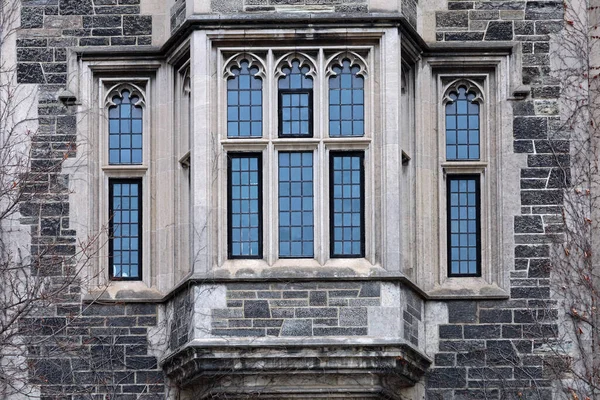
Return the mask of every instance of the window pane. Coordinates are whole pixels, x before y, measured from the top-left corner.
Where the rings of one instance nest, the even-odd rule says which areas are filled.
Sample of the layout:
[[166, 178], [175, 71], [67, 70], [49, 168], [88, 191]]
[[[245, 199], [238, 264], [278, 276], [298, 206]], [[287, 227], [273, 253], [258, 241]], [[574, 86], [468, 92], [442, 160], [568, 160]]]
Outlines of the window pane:
[[306, 75], [309, 71], [309, 67], [304, 67], [300, 68], [300, 64], [299, 60], [292, 60], [292, 68], [286, 67], [281, 70], [286, 75], [279, 79], [278, 85], [279, 93], [279, 136], [312, 136], [312, 78]]
[[256, 75], [259, 70], [255, 67], [250, 67], [248, 60], [243, 60], [240, 64], [240, 68], [234, 67], [231, 71], [234, 76], [229, 78], [227, 84], [227, 100], [228, 106], [227, 113], [228, 129], [227, 133], [228, 137], [262, 137], [262, 79]]
[[331, 220], [330, 225], [331, 257], [364, 257], [364, 186], [363, 154], [352, 152], [332, 152], [330, 162], [330, 212]]
[[142, 120], [142, 107], [134, 105], [140, 99], [136, 97], [130, 98], [130, 91], [124, 90], [121, 95], [117, 95], [113, 97], [112, 101], [115, 105], [109, 108], [109, 164], [117, 165], [130, 164], [142, 164], [142, 129], [143, 125]]
[[341, 66], [336, 66], [333, 70], [336, 74], [329, 79], [329, 123], [330, 129], [329, 134], [331, 137], [340, 136], [364, 136], [364, 78], [357, 74], [360, 68], [356, 67], [351, 68], [350, 60], [344, 59]]
[[467, 175], [449, 175], [447, 187], [448, 207], [447, 213], [448, 233], [448, 259], [450, 276], [480, 276], [479, 268], [480, 262], [479, 199], [479, 177]]
[[313, 164], [312, 153], [306, 152], [279, 152], [279, 257], [313, 257], [314, 246], [313, 237], [314, 224], [312, 211], [313, 207]]
[[479, 141], [479, 124], [480, 126], [479, 105], [471, 102], [475, 97], [473, 93], [467, 93], [465, 87], [459, 87], [457, 92], [451, 93], [449, 97], [454, 100], [446, 105], [446, 160], [478, 160], [480, 156]]
[[229, 208], [228, 218], [229, 232], [229, 257], [234, 258], [262, 258], [262, 221], [261, 212], [262, 208], [261, 191], [261, 169], [260, 154], [230, 154], [228, 158], [229, 164], [228, 168]]
[[109, 212], [111, 218], [109, 224], [110, 233], [109, 244], [110, 273], [112, 279], [141, 279], [141, 228], [141, 224], [137, 221], [141, 221], [141, 179], [110, 179], [109, 184]]

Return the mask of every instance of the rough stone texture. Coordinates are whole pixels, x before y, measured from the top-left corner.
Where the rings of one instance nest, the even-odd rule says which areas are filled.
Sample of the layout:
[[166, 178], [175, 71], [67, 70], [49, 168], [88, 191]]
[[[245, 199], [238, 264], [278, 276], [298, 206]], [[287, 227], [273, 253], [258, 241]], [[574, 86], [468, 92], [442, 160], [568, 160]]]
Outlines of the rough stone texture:
[[[79, 251], [75, 232], [70, 222], [69, 177], [62, 172], [63, 162], [77, 154], [77, 114], [57, 100], [56, 93], [67, 84], [67, 48], [72, 46], [119, 45], [140, 45], [137, 39], [151, 34], [151, 16], [133, 16], [139, 12], [139, 1], [122, 1], [102, 8], [103, 1], [81, 0], [31, 1], [23, 1], [21, 24], [17, 44], [17, 82], [23, 84], [38, 84], [39, 103], [37, 109], [39, 128], [32, 137], [31, 170], [35, 174], [34, 190], [20, 206], [22, 224], [31, 226], [31, 251], [34, 255], [45, 254], [37, 272], [52, 279], [54, 285], [66, 285], [63, 297], [47, 311], [47, 316], [24, 318], [19, 324], [24, 341], [28, 346], [27, 362], [31, 382], [37, 384], [42, 399], [119, 398], [132, 400], [144, 392], [148, 399], [165, 397], [165, 379], [150, 345], [149, 331], [158, 325], [157, 304], [82, 304], [80, 281], [70, 281], [71, 266], [67, 261]], [[126, 18], [139, 18], [143, 23], [125, 26]], [[123, 41], [123, 29], [127, 29], [131, 40]]]
[[[367, 308], [381, 306], [381, 283], [375, 282], [307, 282], [294, 284], [266, 283], [231, 284], [227, 290], [227, 309], [212, 309], [212, 334], [226, 336], [300, 336], [367, 335], [369, 325]], [[412, 318], [421, 319], [422, 300], [415, 295], [408, 300], [406, 313]], [[409, 326], [407, 339], [418, 345], [418, 328], [416, 323]], [[239, 329], [241, 326], [253, 329]]]

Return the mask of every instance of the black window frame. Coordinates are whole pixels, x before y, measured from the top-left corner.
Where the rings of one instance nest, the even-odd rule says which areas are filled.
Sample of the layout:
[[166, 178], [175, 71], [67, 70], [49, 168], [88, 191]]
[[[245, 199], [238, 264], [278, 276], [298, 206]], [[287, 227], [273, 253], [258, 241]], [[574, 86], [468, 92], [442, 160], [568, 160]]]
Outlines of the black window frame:
[[[447, 235], [446, 239], [447, 255], [447, 271], [448, 277], [482, 277], [482, 267], [481, 238], [482, 234], [481, 221], [481, 174], [446, 174], [446, 215]], [[454, 180], [463, 180], [465, 179], [471, 179], [475, 180], [476, 202], [476, 225], [477, 229], [476, 248], [477, 254], [476, 273], [472, 274], [456, 273], [452, 273], [451, 264], [451, 253], [452, 249], [451, 242], [451, 199], [450, 195], [451, 187], [451, 182]]]
[[[108, 241], [109, 267], [109, 279], [112, 281], [139, 281], [143, 280], [143, 204], [143, 178], [109, 178], [108, 184], [109, 186], [109, 224], [108, 229], [109, 237]], [[139, 272], [137, 277], [115, 277], [114, 274], [113, 251], [114, 243], [113, 198], [113, 190], [114, 184], [131, 184], [136, 182], [138, 185], [138, 208], [139, 212], [138, 219], [138, 236], [139, 246], [138, 250], [139, 254], [138, 271]]]
[[[330, 151], [329, 154], [329, 236], [330, 258], [364, 258], [366, 253], [365, 204], [365, 151]], [[360, 195], [361, 205], [360, 209], [361, 215], [361, 250], [359, 255], [338, 255], [334, 253], [334, 184], [334, 174], [333, 161], [336, 156], [360, 157], [360, 181], [361, 191]]]
[[[258, 152], [228, 152], [227, 155], [227, 251], [228, 259], [263, 259], [263, 185], [263, 178], [262, 153]], [[258, 229], [259, 233], [258, 248], [258, 255], [254, 256], [236, 255], [238, 256], [232, 254], [232, 186], [231, 166], [232, 158], [237, 157], [248, 157], [251, 156], [255, 156], [258, 160], [258, 205], [258, 217], [259, 225]]]
[[[313, 89], [278, 89], [278, 138], [314, 138], [313, 121]], [[309, 134], [305, 135], [283, 134], [283, 94], [308, 94], [308, 103], [309, 117], [308, 124]]]

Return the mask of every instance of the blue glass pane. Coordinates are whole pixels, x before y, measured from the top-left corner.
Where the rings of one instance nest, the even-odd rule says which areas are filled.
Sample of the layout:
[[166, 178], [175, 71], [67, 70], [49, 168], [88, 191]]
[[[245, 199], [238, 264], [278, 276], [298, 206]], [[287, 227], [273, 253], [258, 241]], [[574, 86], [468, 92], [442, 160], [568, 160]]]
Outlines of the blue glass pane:
[[476, 160], [480, 158], [479, 123], [480, 125], [479, 105], [472, 102], [476, 96], [472, 93], [467, 93], [465, 87], [459, 87], [458, 91], [451, 93], [449, 97], [454, 101], [446, 105], [446, 160]]
[[287, 67], [282, 68], [282, 71], [285, 75], [280, 78], [278, 82], [279, 95], [280, 99], [279, 122], [279, 132], [280, 136], [311, 136], [311, 119], [312, 101], [311, 97], [312, 93], [312, 78], [307, 75], [309, 68], [305, 66], [301, 68], [299, 60], [293, 60], [291, 68]]
[[313, 164], [312, 153], [286, 152], [279, 152], [279, 257], [313, 257], [313, 234], [314, 224], [311, 211], [313, 207], [312, 185], [313, 181], [312, 169]]
[[351, 68], [350, 60], [344, 59], [341, 66], [337, 66], [333, 68], [335, 75], [330, 78], [329, 83], [329, 134], [331, 137], [342, 136], [364, 136], [364, 78], [357, 74], [360, 70], [356, 66]]
[[229, 242], [230, 256], [235, 257], [259, 257], [261, 238], [260, 231], [261, 223], [259, 210], [260, 204], [260, 189], [259, 185], [260, 179], [259, 156], [251, 154], [247, 155], [230, 155], [229, 186], [229, 202], [230, 206], [229, 215], [230, 236]]
[[479, 183], [477, 177], [448, 176], [448, 196], [449, 200], [448, 221], [449, 226], [448, 249], [448, 253], [450, 269], [450, 273], [457, 276], [464, 275], [475, 275], [479, 273], [478, 269], [479, 261], [479, 229], [478, 212], [479, 208], [478, 189]]
[[[255, 67], [250, 67], [248, 60], [243, 60], [240, 64], [240, 68], [232, 68], [233, 77], [229, 78], [227, 84], [227, 101], [228, 105], [227, 116], [227, 133], [228, 137], [262, 137], [262, 79], [257, 76], [259, 70]], [[252, 246], [248, 246], [249, 251]]]
[[331, 174], [332, 196], [331, 213], [333, 229], [331, 233], [332, 251], [332, 257], [358, 257], [363, 256], [364, 241], [363, 234], [363, 196], [362, 177], [363, 173], [362, 154], [348, 153], [333, 153], [331, 161], [332, 169]]
[[112, 252], [111, 257], [112, 277], [120, 279], [139, 279], [140, 275], [141, 255], [140, 250], [141, 237], [139, 221], [140, 220], [141, 184], [140, 180], [121, 180], [110, 182], [111, 190], [111, 197], [109, 200], [109, 204], [111, 216], [110, 230], [111, 230], [109, 246]]
[[117, 95], [113, 97], [112, 102], [118, 105], [109, 109], [109, 164], [142, 164], [142, 142], [141, 138], [143, 129], [142, 115], [142, 111], [141, 107], [134, 105], [140, 99], [136, 97], [129, 98], [130, 93], [126, 90], [122, 92], [122, 98]]

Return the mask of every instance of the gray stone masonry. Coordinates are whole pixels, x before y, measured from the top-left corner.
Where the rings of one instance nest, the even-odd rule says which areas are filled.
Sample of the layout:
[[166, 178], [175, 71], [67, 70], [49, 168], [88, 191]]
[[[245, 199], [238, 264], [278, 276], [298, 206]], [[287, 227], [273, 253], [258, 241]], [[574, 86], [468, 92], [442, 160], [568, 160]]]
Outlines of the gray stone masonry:
[[[381, 284], [376, 282], [298, 282], [296, 283], [244, 283], [227, 285], [227, 308], [212, 310], [212, 334], [219, 336], [272, 336], [283, 337], [306, 336], [368, 336], [368, 307], [381, 307]], [[418, 341], [418, 334], [409, 334], [409, 338], [416, 336]]]
[[31, 226], [31, 253], [40, 259], [36, 273], [51, 278], [53, 285], [67, 285], [63, 295], [51, 306], [19, 322], [19, 327], [28, 351], [27, 363], [31, 382], [38, 385], [42, 399], [118, 398], [123, 399], [165, 399], [164, 375], [149, 347], [148, 330], [157, 326], [157, 306], [153, 304], [82, 304], [80, 281], [71, 281], [72, 258], [79, 250], [69, 216], [69, 176], [62, 172], [63, 161], [77, 154], [77, 114], [57, 100], [56, 93], [67, 84], [67, 48], [78, 46], [115, 46], [151, 44], [152, 17], [140, 15], [140, 0], [22, 0], [21, 27], [17, 41], [17, 81], [22, 84], [39, 84], [38, 129], [32, 136], [31, 179], [26, 190], [26, 200], [20, 204], [21, 224]]
[[[506, 41], [522, 43], [523, 84], [531, 86], [531, 96], [524, 100], [513, 102], [513, 120], [514, 152], [524, 154], [527, 158], [526, 167], [521, 170], [521, 215], [514, 215], [514, 268], [510, 276], [510, 301], [464, 301], [448, 302], [449, 322], [439, 326], [439, 351], [435, 356], [435, 367], [430, 370], [427, 381], [427, 399], [498, 398], [515, 398], [520, 391], [523, 399], [552, 399], [551, 382], [547, 377], [551, 376], [552, 356], [539, 351], [548, 339], [557, 335], [557, 311], [550, 297], [550, 247], [564, 227], [562, 219], [563, 188], [569, 179], [569, 142], [565, 140], [554, 140], [553, 129], [558, 113], [559, 87], [550, 70], [550, 34], [562, 30], [563, 3], [558, 1], [464, 1], [448, 0], [448, 11], [436, 12], [437, 41]], [[528, 390], [535, 385], [538, 391]]]

